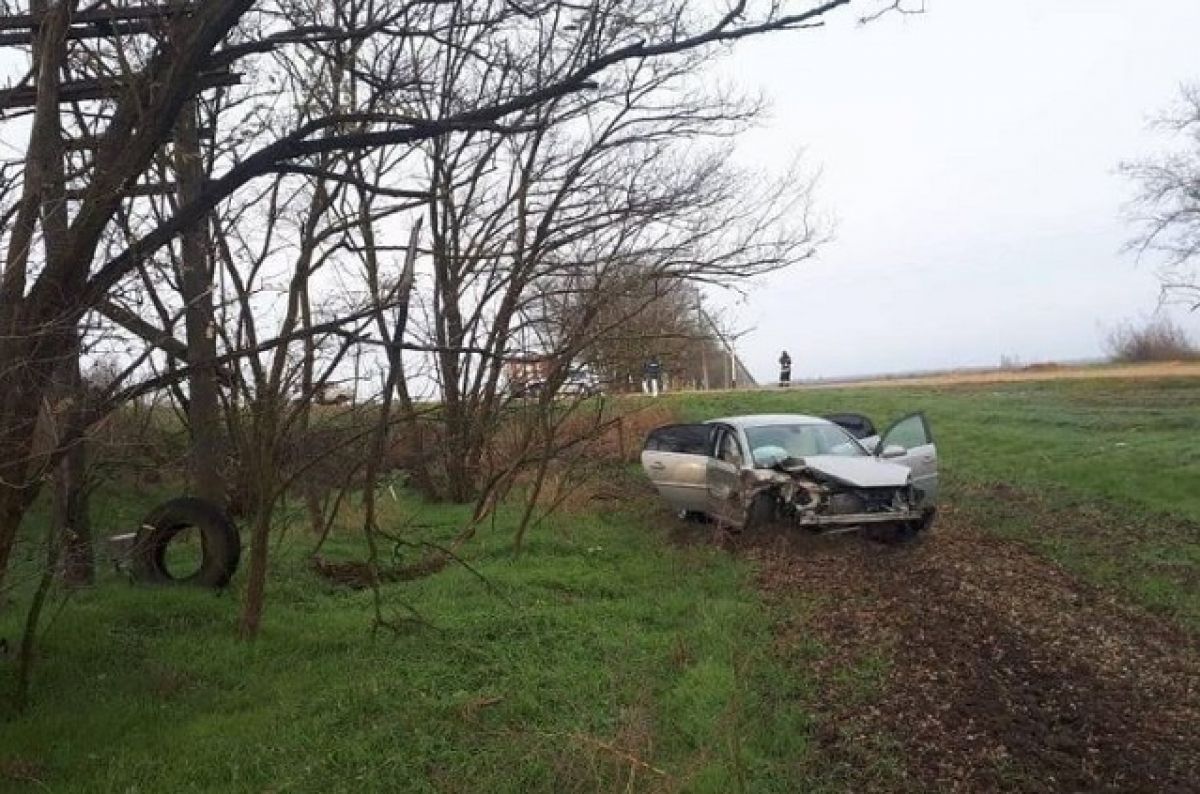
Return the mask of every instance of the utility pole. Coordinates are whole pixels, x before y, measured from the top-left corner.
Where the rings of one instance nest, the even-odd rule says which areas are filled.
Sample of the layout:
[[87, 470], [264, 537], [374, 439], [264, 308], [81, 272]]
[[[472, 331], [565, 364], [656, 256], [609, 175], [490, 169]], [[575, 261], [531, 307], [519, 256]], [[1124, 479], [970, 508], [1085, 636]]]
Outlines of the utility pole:
[[[722, 332], [715, 322], [703, 309], [700, 303], [698, 289], [696, 308], [702, 328], [707, 328], [713, 339], [724, 350], [728, 357], [729, 374], [727, 382], [731, 388], [737, 389], [738, 372], [739, 368], [746, 377], [746, 385], [752, 386], [756, 385], [754, 378], [741, 363], [737, 355], [732, 339]], [[705, 388], [708, 389], [708, 378], [706, 360], [701, 359], [704, 364]]]

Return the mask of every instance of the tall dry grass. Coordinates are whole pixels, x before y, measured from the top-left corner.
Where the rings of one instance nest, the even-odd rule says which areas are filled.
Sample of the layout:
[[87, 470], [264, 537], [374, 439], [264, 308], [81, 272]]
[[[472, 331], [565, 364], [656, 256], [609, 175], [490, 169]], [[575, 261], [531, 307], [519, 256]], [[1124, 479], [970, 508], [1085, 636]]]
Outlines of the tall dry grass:
[[1126, 363], [1200, 360], [1200, 350], [1190, 338], [1185, 330], [1168, 317], [1158, 317], [1140, 326], [1127, 323], [1117, 327], [1109, 334], [1106, 344], [1110, 359], [1115, 362]]

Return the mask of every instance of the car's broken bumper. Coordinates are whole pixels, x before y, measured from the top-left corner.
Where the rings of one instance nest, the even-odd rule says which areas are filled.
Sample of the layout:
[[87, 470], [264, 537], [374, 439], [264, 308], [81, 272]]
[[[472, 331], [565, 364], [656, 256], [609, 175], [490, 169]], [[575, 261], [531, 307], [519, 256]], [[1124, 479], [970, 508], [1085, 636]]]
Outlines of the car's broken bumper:
[[793, 517], [795, 523], [800, 526], [811, 527], [815, 528], [853, 526], [866, 524], [887, 523], [899, 523], [920, 520], [922, 516], [921, 512], [916, 510], [906, 510], [902, 511], [825, 515], [797, 512]]
[[785, 471], [758, 469], [748, 473], [743, 483], [743, 492], [746, 496], [747, 509], [760, 494], [770, 494], [778, 506], [777, 517], [788, 520], [793, 525], [813, 530], [834, 529], [883, 524], [902, 524], [922, 520], [922, 497], [911, 485], [879, 487], [866, 487], [836, 482], [830, 477], [804, 470]]

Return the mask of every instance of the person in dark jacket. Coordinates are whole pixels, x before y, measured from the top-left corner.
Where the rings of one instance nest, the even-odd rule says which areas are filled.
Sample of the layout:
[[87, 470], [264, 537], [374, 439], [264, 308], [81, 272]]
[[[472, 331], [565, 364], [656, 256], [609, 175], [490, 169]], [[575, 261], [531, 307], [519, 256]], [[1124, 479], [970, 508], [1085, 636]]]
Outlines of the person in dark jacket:
[[643, 380], [643, 392], [649, 394], [654, 397], [658, 396], [662, 389], [662, 385], [661, 381], [662, 371], [661, 363], [657, 356], [653, 356], [644, 363]]
[[790, 386], [791, 372], [791, 358], [785, 349], [779, 357], [780, 373], [780, 379], [779, 384], [781, 388], [786, 388]]

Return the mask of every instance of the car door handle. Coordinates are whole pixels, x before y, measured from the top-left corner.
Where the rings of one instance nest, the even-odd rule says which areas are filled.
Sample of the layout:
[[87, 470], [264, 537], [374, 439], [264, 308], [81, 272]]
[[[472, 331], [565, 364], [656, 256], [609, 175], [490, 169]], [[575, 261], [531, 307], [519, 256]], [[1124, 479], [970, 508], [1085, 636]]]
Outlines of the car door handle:
[[664, 463], [660, 462], [655, 462], [650, 464], [649, 468], [656, 470], [662, 470], [666, 468]]
[[921, 459], [925, 462], [932, 462], [936, 459], [934, 455], [924, 455]]

